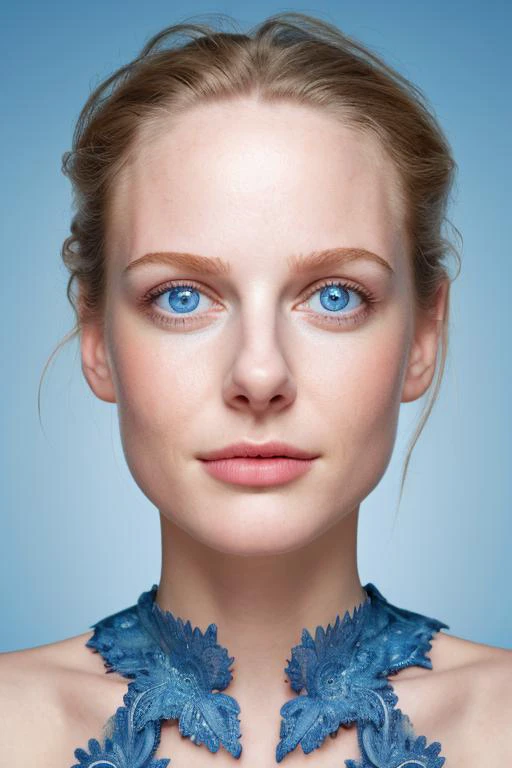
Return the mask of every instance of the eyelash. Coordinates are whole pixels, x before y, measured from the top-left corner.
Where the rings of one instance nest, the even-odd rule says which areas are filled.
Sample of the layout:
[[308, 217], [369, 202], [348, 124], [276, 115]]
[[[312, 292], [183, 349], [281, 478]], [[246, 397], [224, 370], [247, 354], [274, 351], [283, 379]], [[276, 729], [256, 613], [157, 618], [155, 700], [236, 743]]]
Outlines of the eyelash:
[[[340, 285], [344, 288], [354, 292], [363, 300], [363, 309], [358, 309], [354, 314], [330, 317], [319, 314], [320, 319], [327, 325], [355, 325], [365, 320], [373, 309], [373, 305], [377, 300], [369, 291], [348, 281], [340, 279], [328, 279], [316, 285], [301, 297], [301, 304], [323, 288], [331, 285], [336, 286]], [[159, 297], [175, 287], [181, 286], [195, 289], [216, 301], [203, 287], [191, 280], [177, 280], [168, 282], [146, 293], [138, 302], [146, 309], [150, 318], [160, 324], [173, 327], [188, 325], [202, 319], [205, 315], [197, 316], [181, 317], [163, 316], [159, 312], [147, 311]]]

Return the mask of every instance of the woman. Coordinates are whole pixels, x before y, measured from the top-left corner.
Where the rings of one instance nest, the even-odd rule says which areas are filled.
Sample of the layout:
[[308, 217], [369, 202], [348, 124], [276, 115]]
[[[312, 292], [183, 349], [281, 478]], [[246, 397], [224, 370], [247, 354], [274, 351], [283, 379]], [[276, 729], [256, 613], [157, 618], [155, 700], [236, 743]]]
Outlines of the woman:
[[[98, 87], [83, 109], [64, 167], [74, 186], [77, 208], [62, 254], [70, 273], [69, 295], [76, 310], [84, 377], [97, 398], [117, 405], [123, 449], [134, 480], [160, 511], [163, 565], [159, 584], [86, 633], [47, 646], [2, 655], [3, 760], [12, 767], [37, 757], [38, 768], [61, 766], [140, 768], [228, 766], [237, 758], [259, 768], [281, 763], [372, 768], [506, 765], [511, 759], [511, 652], [448, 635], [446, 623], [393, 605], [373, 584], [361, 585], [357, 564], [358, 508], [384, 474], [392, 454], [400, 406], [432, 390], [439, 352], [445, 360], [450, 280], [443, 261], [451, 246], [441, 233], [455, 167], [445, 136], [415, 87], [333, 26], [301, 14], [282, 14], [267, 20], [249, 35], [219, 33], [205, 26], [175, 25], [155, 36], [136, 59]], [[28, 670], [31, 683], [31, 707], [18, 691]], [[184, 31], [192, 39], [164, 48]]]

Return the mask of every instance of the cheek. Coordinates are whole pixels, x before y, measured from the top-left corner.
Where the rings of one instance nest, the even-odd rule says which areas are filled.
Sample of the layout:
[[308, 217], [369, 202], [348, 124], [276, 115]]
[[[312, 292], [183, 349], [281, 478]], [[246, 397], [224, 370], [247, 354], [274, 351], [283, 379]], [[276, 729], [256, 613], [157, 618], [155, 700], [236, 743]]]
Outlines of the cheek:
[[198, 407], [205, 401], [209, 362], [196, 346], [192, 355], [185, 333], [181, 338], [150, 327], [143, 327], [120, 313], [119, 318], [111, 317], [109, 331], [111, 356], [114, 374], [120, 432], [126, 459], [135, 476], [140, 475], [147, 468], [154, 472], [160, 459], [172, 467], [177, 459], [178, 450], [187, 444], [187, 436], [197, 417]]
[[408, 348], [408, 326], [405, 316], [399, 317], [398, 312], [396, 317], [367, 328], [361, 333], [347, 334], [346, 343], [331, 346], [330, 354], [323, 358], [320, 380], [322, 384], [322, 398], [317, 401], [322, 403], [323, 415], [329, 424], [328, 433], [333, 453], [339, 457], [344, 482], [362, 483], [364, 487], [358, 489], [358, 494], [371, 491], [382, 476], [390, 460], [395, 441]]

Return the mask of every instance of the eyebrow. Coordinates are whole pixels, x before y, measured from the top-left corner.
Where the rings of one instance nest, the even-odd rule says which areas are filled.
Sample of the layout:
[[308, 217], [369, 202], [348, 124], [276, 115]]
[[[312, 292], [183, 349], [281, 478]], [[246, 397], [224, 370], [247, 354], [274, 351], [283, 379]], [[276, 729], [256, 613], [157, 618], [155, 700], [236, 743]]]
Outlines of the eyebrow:
[[[366, 260], [379, 264], [391, 273], [395, 272], [389, 262], [380, 256], [364, 248], [358, 248], [339, 247], [314, 252], [304, 255], [292, 255], [286, 260], [291, 271], [300, 276], [321, 268], [328, 268], [357, 260]], [[164, 264], [186, 268], [197, 273], [219, 276], [225, 276], [231, 274], [231, 266], [218, 257], [206, 257], [201, 255], [181, 252], [166, 252], [148, 253], [129, 263], [125, 268], [124, 272], [126, 273], [145, 265], [156, 264]]]

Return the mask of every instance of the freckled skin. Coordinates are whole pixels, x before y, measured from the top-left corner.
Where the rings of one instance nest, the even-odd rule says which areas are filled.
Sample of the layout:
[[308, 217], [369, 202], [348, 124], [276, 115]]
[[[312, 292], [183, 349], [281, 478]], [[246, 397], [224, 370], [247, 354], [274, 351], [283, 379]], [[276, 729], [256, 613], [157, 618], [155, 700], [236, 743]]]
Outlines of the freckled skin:
[[[163, 516], [216, 550], [247, 555], [286, 552], [310, 542], [356, 508], [381, 479], [391, 457], [414, 329], [410, 268], [394, 169], [373, 138], [354, 132], [327, 116], [299, 106], [258, 104], [248, 101], [195, 108], [144, 145], [123, 173], [114, 198], [108, 241], [108, 282], [106, 324], [108, 355], [125, 456], [136, 481]], [[210, 278], [200, 281], [222, 306], [199, 327], [166, 329], [150, 320], [128, 295], [122, 276], [122, 268], [145, 252], [174, 249], [226, 259], [234, 270], [228, 279]], [[273, 488], [236, 490], [207, 476], [195, 455], [245, 437], [259, 442], [277, 437], [320, 454], [312, 471], [294, 483]], [[354, 326], [327, 327], [298, 308], [297, 299], [313, 281], [339, 276], [369, 289], [378, 299], [370, 316]], [[363, 247], [382, 255], [395, 269], [393, 276], [367, 262], [348, 264], [334, 271], [298, 280], [289, 274], [285, 259], [288, 255], [337, 246]], [[197, 276], [163, 266], [149, 269], [130, 289], [141, 294], [167, 280]], [[206, 295], [202, 307], [214, 306]]]

